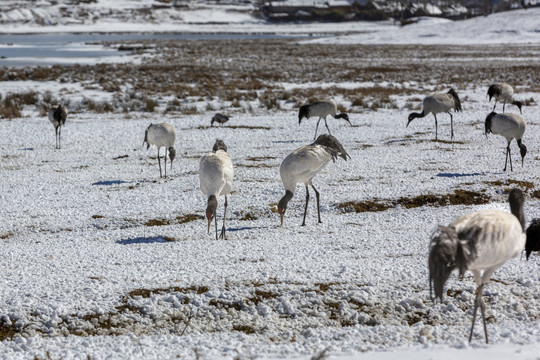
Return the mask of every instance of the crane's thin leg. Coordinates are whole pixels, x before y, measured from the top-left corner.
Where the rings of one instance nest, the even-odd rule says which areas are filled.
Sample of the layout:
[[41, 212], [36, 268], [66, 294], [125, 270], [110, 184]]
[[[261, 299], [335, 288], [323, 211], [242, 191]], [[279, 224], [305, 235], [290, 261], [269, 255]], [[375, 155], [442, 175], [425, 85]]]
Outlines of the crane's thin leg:
[[165, 179], [167, 176], [166, 171], [167, 165], [166, 167], [167, 152], [168, 150], [166, 149], [164, 153], [164, 167]]
[[482, 300], [482, 295], [484, 284], [480, 284], [477, 288], [476, 293], [475, 303], [474, 305], [473, 316], [470, 334], [469, 338], [469, 342], [471, 342], [473, 334], [474, 327], [476, 319], [477, 310], [479, 305], [483, 303]]
[[453, 116], [450, 112], [449, 114], [451, 119], [451, 139], [455, 138], [454, 137], [453, 126]]
[[513, 171], [511, 156], [510, 143], [511, 142], [508, 142], [505, 160], [505, 166], [503, 170], [504, 171], [506, 171], [507, 167], [508, 158], [510, 158], [510, 161], [511, 171]]
[[58, 129], [58, 148], [61, 149], [61, 128], [63, 127], [59, 126]]
[[507, 102], [503, 102], [503, 114], [505, 111], [505, 103]]
[[227, 203], [227, 197], [225, 194], [224, 212], [224, 216], [222, 230], [220, 235], [221, 239], [227, 239], [226, 236], [226, 229], [225, 224], [228, 201]]
[[316, 188], [312, 185], [311, 185], [314, 191], [315, 191], [317, 204], [317, 205], [318, 223], [322, 223], [320, 215], [320, 197], [319, 193]]
[[435, 119], [436, 131], [436, 140], [438, 140], [438, 123], [437, 118], [435, 114], [433, 114]]
[[216, 240], [218, 240], [217, 225], [217, 210], [214, 214], [215, 222], [215, 232]]
[[330, 135], [331, 133], [331, 132], [328, 126], [327, 125], [327, 121], [325, 117], [324, 121], [325, 119], [325, 125], [329, 133]]
[[485, 304], [482, 298], [481, 299], [481, 305], [480, 303], [481, 308], [481, 312], [483, 320], [484, 329], [486, 344], [489, 343], [488, 338], [487, 326], [486, 322], [485, 311]]
[[57, 149], [59, 148], [58, 141], [58, 127], [59, 126], [55, 127], [55, 148]]
[[157, 153], [158, 162], [160, 173], [160, 177], [162, 177], [162, 170], [160, 162], [160, 155], [159, 153], [160, 149], [158, 146], [158, 155]]
[[322, 119], [320, 116], [319, 119], [317, 123], [316, 128], [314, 139], [316, 139], [316, 134], [317, 136], [318, 127], [321, 119]]
[[494, 113], [496, 105], [497, 101], [498, 100], [495, 100], [493, 109], [492, 110]]
[[309, 198], [309, 192], [307, 184], [306, 187], [306, 201], [305, 206], [302, 226], [305, 226], [305, 223], [307, 211]]

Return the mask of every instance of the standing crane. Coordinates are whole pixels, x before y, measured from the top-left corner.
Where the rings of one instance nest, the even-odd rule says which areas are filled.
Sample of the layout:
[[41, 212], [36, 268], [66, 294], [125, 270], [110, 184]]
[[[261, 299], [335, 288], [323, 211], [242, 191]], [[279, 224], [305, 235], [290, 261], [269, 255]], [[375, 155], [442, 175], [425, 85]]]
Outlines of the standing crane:
[[326, 167], [331, 160], [335, 162], [338, 156], [342, 158], [346, 161], [349, 155], [338, 140], [334, 136], [327, 134], [321, 134], [314, 143], [298, 148], [288, 155], [283, 161], [280, 168], [280, 173], [282, 181], [286, 191], [284, 196], [280, 200], [278, 204], [278, 212], [281, 218], [281, 226], [283, 226], [283, 222], [288, 203], [293, 197], [297, 183], [304, 183], [306, 190], [306, 200], [302, 225], [305, 226], [306, 216], [309, 198], [309, 194], [308, 185], [312, 187], [315, 192], [317, 204], [318, 223], [322, 223], [320, 215], [319, 193], [312, 183], [313, 178]]
[[469, 343], [472, 338], [478, 307], [481, 308], [486, 343], [488, 343], [488, 335], [485, 316], [485, 304], [482, 298], [482, 292], [495, 270], [499, 269], [508, 260], [515, 257], [522, 252], [526, 242], [525, 227], [525, 218], [523, 209], [524, 199], [523, 193], [518, 189], [513, 189], [509, 195], [511, 213], [499, 210], [482, 210], [464, 215], [456, 219], [448, 227], [439, 225], [439, 231], [432, 236], [428, 263], [429, 269], [430, 296], [433, 288], [436, 297], [442, 301], [444, 286], [452, 271], [457, 268], [461, 278], [467, 270], [472, 272], [477, 285], [472, 322], [469, 339]]
[[65, 123], [67, 118], [68, 112], [65, 106], [61, 105], [54, 105], [49, 109], [48, 118], [55, 128], [56, 140], [56, 144], [55, 148], [60, 150], [61, 146], [61, 129]]
[[450, 110], [461, 111], [462, 109], [460, 100], [455, 90], [451, 88], [447, 93], [436, 93], [424, 98], [423, 103], [423, 109], [421, 113], [414, 112], [409, 115], [406, 127], [416, 118], [422, 118], [426, 116], [430, 113], [432, 113], [435, 119], [436, 131], [436, 141], [438, 138], [438, 123], [436, 114], [445, 112], [449, 114], [451, 119], [451, 138], [454, 139], [453, 124], [453, 116]]
[[152, 145], [156, 145], [158, 151], [158, 155], [157, 155], [160, 173], [160, 177], [163, 177], [162, 173], [162, 169], [160, 161], [160, 148], [165, 147], [164, 161], [165, 163], [164, 168], [165, 176], [166, 178], [166, 166], [167, 150], [169, 155], [171, 166], [172, 171], [172, 166], [176, 153], [174, 146], [176, 138], [176, 130], [171, 124], [165, 123], [159, 124], [152, 124], [146, 129], [143, 144], [143, 146], [145, 142], [147, 145], [147, 150]]
[[212, 219], [215, 219], [216, 240], [218, 239], [217, 228], [217, 219], [216, 215], [218, 202], [217, 201], [217, 196], [224, 196], [225, 200], [224, 205], [224, 213], [223, 224], [220, 236], [222, 239], [226, 239], [226, 229], [225, 225], [227, 206], [227, 195], [231, 193], [233, 186], [233, 180], [234, 174], [232, 162], [227, 152], [227, 147], [221, 139], [217, 139], [213, 147], [213, 150], [202, 157], [200, 161], [199, 172], [200, 188], [203, 194], [208, 196], [207, 202], [206, 215], [208, 222], [208, 232], [209, 234]]
[[299, 125], [303, 118], [310, 119], [308, 118], [318, 116], [319, 118], [317, 123], [315, 132], [314, 139], [316, 138], [319, 124], [322, 118], [324, 119], [326, 127], [330, 135], [331, 133], [328, 127], [326, 118], [329, 114], [336, 119], [340, 118], [345, 120], [351, 124], [348, 115], [344, 113], [337, 114], [337, 106], [335, 102], [331, 100], [326, 101], [319, 101], [309, 104], [301, 106], [299, 110]]
[[522, 138], [526, 128], [526, 122], [523, 118], [516, 114], [499, 114], [492, 112], [486, 117], [485, 124], [485, 134], [491, 133], [503, 136], [507, 141], [507, 143], [504, 172], [507, 168], [508, 157], [510, 160], [511, 171], [513, 172], [510, 145], [511, 141], [515, 138], [519, 147], [522, 160], [522, 167], [527, 151], [527, 147], [522, 142]]
[[503, 114], [505, 111], [505, 104], [508, 103], [512, 104], [518, 107], [521, 115], [522, 113], [522, 102], [513, 99], [514, 90], [509, 84], [502, 82], [504, 83], [499, 83], [493, 84], [489, 86], [487, 94], [490, 102], [493, 97], [494, 99], [494, 106], [492, 111], [495, 111], [497, 101], [503, 102]]

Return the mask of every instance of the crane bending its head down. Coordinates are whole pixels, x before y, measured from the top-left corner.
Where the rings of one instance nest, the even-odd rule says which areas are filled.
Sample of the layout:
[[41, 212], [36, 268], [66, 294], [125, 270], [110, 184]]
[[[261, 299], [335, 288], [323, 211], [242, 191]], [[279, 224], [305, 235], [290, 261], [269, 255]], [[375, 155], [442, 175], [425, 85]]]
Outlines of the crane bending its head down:
[[281, 218], [281, 225], [283, 226], [284, 217], [288, 203], [293, 197], [297, 183], [304, 183], [306, 188], [306, 200], [302, 227], [305, 223], [309, 196], [308, 184], [312, 187], [316, 195], [317, 204], [318, 222], [321, 223], [319, 199], [319, 193], [312, 183], [313, 178], [320, 172], [321, 172], [330, 161], [335, 161], [339, 156], [345, 160], [350, 157], [341, 144], [334, 136], [327, 134], [321, 134], [314, 143], [298, 148], [287, 156], [283, 161], [280, 168], [280, 173], [282, 181], [286, 191], [284, 196], [280, 200], [278, 204], [278, 212]]
[[487, 327], [485, 317], [485, 305], [482, 298], [483, 289], [490, 279], [493, 272], [501, 267], [505, 262], [521, 253], [525, 245], [525, 218], [523, 209], [524, 201], [523, 193], [518, 189], [513, 189], [509, 195], [511, 213], [499, 210], [482, 210], [464, 215], [456, 219], [448, 226], [440, 226], [437, 232], [432, 236], [428, 263], [429, 272], [430, 296], [433, 289], [436, 297], [442, 300], [444, 286], [453, 270], [458, 269], [461, 278], [467, 270], [472, 272], [477, 285], [472, 324], [469, 338], [471, 342], [478, 307], [480, 307], [484, 324], [485, 339], [488, 343]]

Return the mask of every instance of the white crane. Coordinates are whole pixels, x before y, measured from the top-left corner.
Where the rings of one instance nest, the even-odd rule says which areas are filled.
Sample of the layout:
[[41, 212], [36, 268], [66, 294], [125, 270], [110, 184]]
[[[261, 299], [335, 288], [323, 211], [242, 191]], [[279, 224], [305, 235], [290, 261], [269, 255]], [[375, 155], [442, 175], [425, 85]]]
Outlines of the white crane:
[[498, 269], [508, 260], [515, 257], [522, 252], [526, 241], [525, 228], [525, 221], [523, 209], [524, 200], [523, 193], [518, 189], [513, 189], [509, 195], [511, 213], [499, 210], [483, 210], [462, 216], [453, 221], [448, 227], [439, 226], [439, 231], [432, 236], [429, 257], [429, 268], [430, 296], [432, 292], [432, 283], [436, 298], [442, 299], [444, 286], [452, 271], [457, 268], [461, 278], [467, 269], [472, 272], [477, 285], [473, 316], [469, 339], [471, 342], [478, 307], [480, 307], [483, 321], [486, 343], [488, 343], [488, 336], [485, 315], [485, 305], [482, 298], [483, 289], [490, 279], [494, 271]]
[[494, 99], [494, 106], [492, 111], [495, 111], [497, 101], [503, 102], [503, 114], [505, 111], [505, 104], [508, 103], [512, 104], [518, 107], [521, 115], [522, 113], [522, 102], [513, 99], [514, 90], [509, 84], [502, 82], [504, 83], [499, 83], [493, 84], [489, 86], [487, 94], [490, 102], [493, 97]]
[[48, 118], [55, 128], [56, 140], [56, 144], [55, 148], [60, 150], [61, 146], [61, 129], [65, 123], [67, 118], [68, 112], [65, 106], [61, 105], [54, 105], [49, 109]]
[[522, 142], [522, 138], [526, 128], [526, 122], [523, 118], [516, 114], [499, 114], [492, 112], [486, 117], [485, 124], [485, 134], [491, 133], [503, 136], [507, 141], [505, 164], [503, 171], [506, 171], [508, 158], [510, 158], [511, 171], [513, 172], [510, 145], [511, 141], [515, 138], [519, 147], [522, 160], [522, 167], [527, 151], [527, 147]]
[[287, 209], [287, 204], [293, 197], [297, 183], [304, 183], [306, 190], [306, 200], [302, 225], [305, 226], [306, 215], [309, 198], [308, 184], [312, 187], [316, 194], [318, 221], [321, 224], [319, 200], [319, 193], [312, 183], [313, 178], [324, 169], [331, 160], [335, 162], [338, 156], [342, 158], [346, 161], [349, 155], [340, 143], [334, 136], [327, 134], [321, 134], [314, 143], [299, 148], [295, 150], [284, 159], [280, 168], [280, 173], [283, 184], [285, 188], [285, 194], [280, 200], [278, 204], [278, 212], [281, 217], [281, 226], [283, 226], [284, 215]]
[[176, 153], [174, 146], [176, 139], [176, 132], [175, 128], [171, 124], [165, 123], [159, 124], [152, 124], [146, 129], [145, 133], [145, 137], [143, 143], [147, 143], [147, 150], [152, 145], [156, 145], [158, 151], [158, 155], [157, 155], [160, 173], [160, 177], [163, 177], [161, 165], [160, 160], [160, 148], [165, 147], [164, 161], [165, 163], [165, 178], [166, 176], [166, 164], [167, 150], [169, 155], [171, 166], [172, 171], [172, 166]]
[[315, 132], [314, 139], [316, 138], [319, 124], [322, 118], [324, 119], [326, 127], [330, 135], [331, 132], [328, 127], [326, 118], [329, 114], [336, 119], [340, 118], [345, 120], [351, 124], [348, 115], [344, 113], [337, 114], [337, 107], [335, 102], [331, 100], [326, 101], [319, 101], [309, 104], [301, 106], [299, 110], [299, 125], [303, 118], [310, 119], [308, 118], [318, 116], [319, 118], [317, 123]]
[[212, 117], [211, 122], [211, 127], [213, 126], [214, 122], [216, 122], [222, 125], [229, 120], [230, 117], [221, 113], [217, 113]]
[[436, 114], [445, 112], [449, 114], [451, 119], [451, 138], [454, 139], [453, 124], [453, 116], [450, 110], [461, 111], [462, 109], [460, 100], [455, 90], [451, 88], [447, 93], [436, 93], [424, 98], [423, 103], [423, 109], [421, 113], [414, 112], [409, 115], [406, 127], [408, 127], [412, 120], [416, 118], [422, 118], [432, 113], [435, 119], [436, 131], [436, 141], [438, 138], [438, 123]]
[[203, 194], [208, 196], [206, 212], [206, 216], [208, 221], [208, 232], [209, 234], [212, 219], [215, 219], [216, 240], [218, 239], [217, 230], [217, 219], [216, 215], [217, 207], [217, 197], [222, 195], [225, 197], [224, 208], [224, 214], [222, 230], [220, 236], [222, 239], [226, 239], [226, 233], [225, 223], [227, 207], [227, 195], [231, 193], [233, 185], [233, 178], [234, 174], [232, 162], [227, 152], [227, 148], [225, 144], [221, 139], [217, 139], [213, 147], [213, 151], [208, 153], [201, 158], [200, 163], [199, 172], [200, 188]]
[[540, 252], [540, 219], [534, 219], [529, 226], [526, 231], [527, 240], [525, 245], [526, 257], [528, 261], [530, 255], [533, 251], [536, 252]]

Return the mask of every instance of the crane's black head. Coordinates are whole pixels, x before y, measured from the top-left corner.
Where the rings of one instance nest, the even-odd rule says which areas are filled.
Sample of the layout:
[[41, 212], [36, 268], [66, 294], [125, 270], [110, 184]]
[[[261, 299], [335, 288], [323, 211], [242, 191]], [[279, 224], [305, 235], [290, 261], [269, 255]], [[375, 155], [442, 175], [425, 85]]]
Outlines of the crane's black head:
[[351, 125], [352, 125], [349, 119], [349, 118], [348, 114], [344, 113], [342, 113], [337, 115], [336, 114], [336, 118], [341, 118], [345, 120]]
[[304, 105], [300, 107], [299, 112], [299, 125], [304, 117], [305, 118], [308, 119], [310, 115], [309, 114], [309, 105]]
[[492, 118], [498, 114], [494, 112], [490, 112], [492, 113], [488, 114], [485, 120], [485, 134], [492, 133], [491, 127], [492, 125]]
[[491, 84], [493, 85], [489, 86], [487, 94], [489, 98], [489, 101], [491, 101], [492, 97], [494, 97], [499, 96], [501, 92], [501, 88], [499, 84]]
[[540, 251], [540, 219], [534, 219], [529, 226], [526, 231], [526, 243], [525, 245], [526, 257], [528, 261], [530, 255], [533, 251], [537, 252]]
[[286, 190], [286, 191], [285, 195], [281, 198], [278, 204], [278, 213], [280, 214], [281, 222], [281, 226], [283, 226], [284, 216], [285, 213], [287, 209], [288, 202], [292, 199], [293, 195], [293, 194], [290, 190]]
[[216, 141], [213, 147], [213, 151], [216, 152], [219, 150], [221, 150], [227, 152], [227, 147], [224, 142], [224, 141], [220, 139], [216, 139]]

